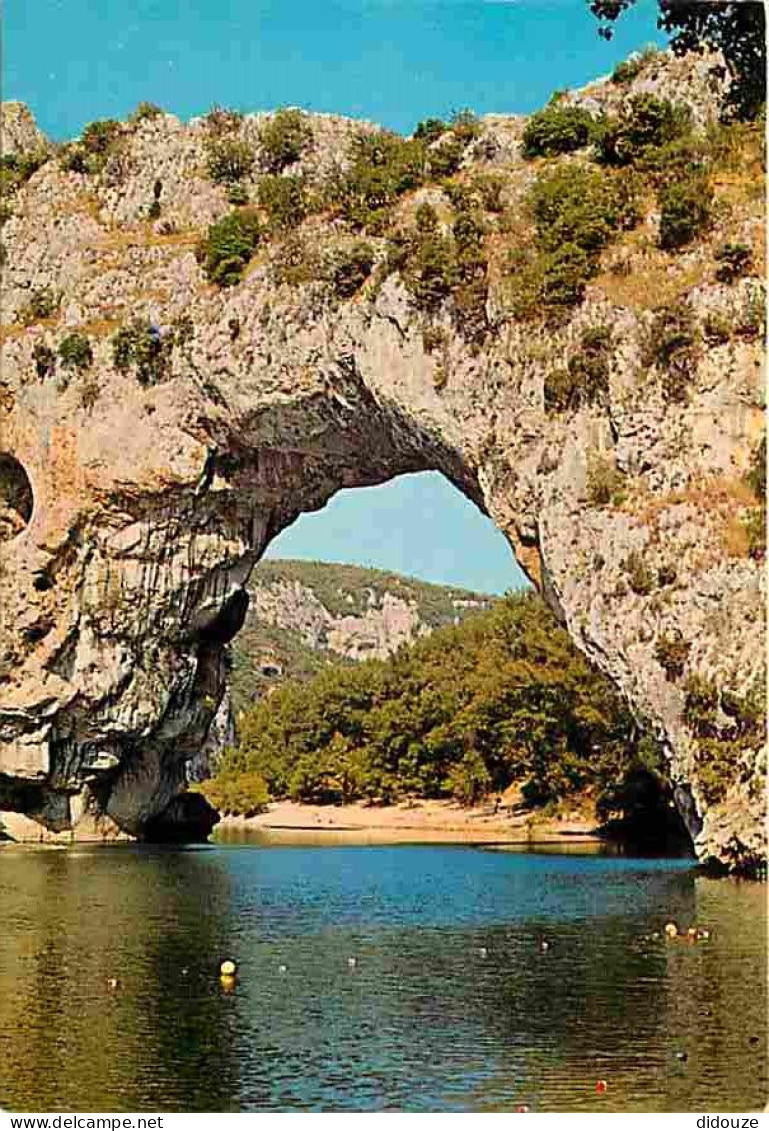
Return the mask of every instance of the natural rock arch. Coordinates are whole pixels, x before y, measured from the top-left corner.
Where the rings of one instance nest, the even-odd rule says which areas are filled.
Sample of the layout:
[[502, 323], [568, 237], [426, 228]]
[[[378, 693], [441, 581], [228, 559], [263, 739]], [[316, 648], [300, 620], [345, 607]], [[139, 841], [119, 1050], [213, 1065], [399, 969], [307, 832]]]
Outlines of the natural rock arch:
[[[572, 316], [556, 325], [515, 322], [491, 293], [487, 308], [490, 330], [481, 348], [464, 340], [448, 305], [435, 318], [442, 333], [440, 358], [426, 346], [424, 318], [396, 273], [371, 282], [350, 301], [339, 302], [314, 286], [276, 285], [269, 258], [257, 259], [238, 286], [222, 290], [206, 285], [193, 251], [201, 227], [228, 209], [224, 190], [204, 177], [203, 127], [165, 116], [132, 126], [113, 177], [92, 182], [49, 161], [23, 189], [24, 209], [3, 228], [8, 252], [3, 311], [13, 319], [41, 278], [60, 291], [67, 320], [89, 334], [93, 365], [61, 382], [36, 379], [34, 350], [41, 334], [52, 348], [64, 329], [8, 329], [3, 345], [0, 450], [14, 453], [35, 485], [35, 507], [21, 536], [0, 544], [0, 807], [23, 809], [51, 829], [138, 834], [178, 796], [186, 759], [204, 740], [226, 676], [222, 647], [243, 620], [243, 584], [271, 538], [302, 511], [317, 509], [339, 488], [376, 484], [407, 471], [439, 470], [493, 519], [578, 644], [617, 684], [637, 713], [665, 742], [676, 799], [701, 857], [748, 870], [764, 856], [764, 769], [752, 746], [730, 746], [729, 775], [715, 800], [703, 780], [701, 754], [684, 714], [684, 680], [695, 675], [738, 697], [763, 679], [763, 570], [750, 556], [729, 551], [725, 537], [746, 490], [741, 485], [762, 428], [761, 345], [739, 338], [702, 353], [685, 403], [670, 403], [640, 349], [651, 319], [643, 304], [619, 300], [597, 281]], [[587, 328], [610, 324], [616, 343], [605, 401], [558, 413], [546, 412], [543, 389], [548, 374], [572, 355]], [[138, 312], [162, 329], [184, 323], [193, 330], [173, 348], [155, 384], [114, 363], [112, 336]], [[759, 283], [748, 277], [728, 290], [703, 273], [691, 298], [698, 311], [751, 302]], [[520, 122], [494, 118], [484, 126], [513, 183], [521, 175]], [[352, 125], [319, 118], [315, 154], [326, 161], [342, 151]], [[146, 223], [146, 186], [162, 178], [166, 232]], [[683, 673], [671, 675], [660, 660], [660, 642], [671, 637], [686, 643]], [[595, 492], [595, 479], [608, 471], [623, 493]], [[641, 562], [645, 580], [636, 586], [631, 563]]]

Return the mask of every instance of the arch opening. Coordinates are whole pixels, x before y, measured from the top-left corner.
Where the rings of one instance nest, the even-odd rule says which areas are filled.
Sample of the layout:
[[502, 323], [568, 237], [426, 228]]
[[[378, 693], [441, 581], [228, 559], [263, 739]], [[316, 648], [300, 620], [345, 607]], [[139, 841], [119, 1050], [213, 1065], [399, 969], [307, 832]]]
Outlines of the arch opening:
[[30, 479], [23, 465], [12, 454], [0, 452], [0, 542], [7, 542], [19, 535], [28, 525], [31, 519], [34, 505], [34, 497]]

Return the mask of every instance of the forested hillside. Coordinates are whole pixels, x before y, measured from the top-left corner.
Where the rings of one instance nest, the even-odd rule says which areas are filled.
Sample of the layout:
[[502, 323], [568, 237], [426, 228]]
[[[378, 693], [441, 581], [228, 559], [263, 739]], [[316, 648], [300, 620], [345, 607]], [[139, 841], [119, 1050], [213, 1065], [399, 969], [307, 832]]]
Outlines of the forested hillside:
[[468, 614], [491, 607], [494, 598], [459, 588], [432, 584], [386, 571], [345, 564], [287, 560], [265, 560], [258, 565], [249, 584], [250, 604], [246, 622], [233, 644], [232, 703], [236, 716], [272, 689], [289, 680], [307, 680], [330, 664], [347, 663], [365, 658], [384, 659], [404, 643], [410, 643], [440, 627], [458, 623]]

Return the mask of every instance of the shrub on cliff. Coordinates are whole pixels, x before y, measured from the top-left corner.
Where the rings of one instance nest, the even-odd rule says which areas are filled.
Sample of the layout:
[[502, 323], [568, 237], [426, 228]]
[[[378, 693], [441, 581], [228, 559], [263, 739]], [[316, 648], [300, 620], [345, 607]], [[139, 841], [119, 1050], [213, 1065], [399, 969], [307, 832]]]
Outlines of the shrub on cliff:
[[298, 161], [313, 141], [312, 129], [304, 113], [297, 109], [281, 109], [274, 114], [271, 119], [260, 127], [259, 138], [261, 162], [266, 172], [276, 174], [281, 172], [290, 165]]
[[602, 163], [616, 165], [629, 165], [655, 159], [654, 151], [659, 150], [684, 137], [691, 131], [691, 113], [684, 104], [676, 104], [651, 94], [640, 94], [630, 99], [617, 116], [607, 116], [601, 120], [595, 131], [596, 155]]
[[263, 776], [257, 772], [232, 770], [219, 774], [216, 778], [203, 782], [195, 787], [217, 811], [224, 815], [235, 815], [252, 816], [264, 811], [271, 799]]
[[286, 684], [245, 714], [239, 727], [241, 746], [223, 757], [219, 777], [248, 772], [262, 774], [273, 797], [290, 795], [302, 800], [339, 801], [359, 797], [382, 801], [405, 796], [452, 797], [468, 804], [515, 781], [525, 783], [529, 794], [542, 802], [593, 785], [597, 791], [616, 786], [637, 758], [633, 721], [607, 681], [587, 665], [541, 602], [529, 597], [510, 597], [458, 626], [439, 629], [393, 658], [325, 669], [309, 682]]
[[764, 502], [766, 498], [766, 437], [765, 434], [751, 455], [749, 470], [745, 477], [748, 484], [759, 501]]
[[244, 269], [254, 253], [263, 235], [263, 228], [258, 214], [254, 209], [244, 208], [226, 215], [210, 226], [206, 235], [196, 247], [196, 256], [209, 280], [221, 287], [236, 285], [240, 281]]
[[623, 478], [614, 461], [611, 457], [594, 454], [589, 454], [588, 459], [586, 486], [586, 497], [590, 506], [601, 507], [620, 504], [622, 498], [622, 490]]
[[32, 152], [0, 155], [0, 199], [7, 201], [15, 195], [19, 189], [49, 159], [49, 154], [44, 148]]
[[388, 264], [391, 270], [399, 270], [406, 286], [420, 308], [431, 311], [447, 298], [456, 280], [456, 265], [454, 244], [452, 239], [442, 233], [436, 212], [432, 205], [423, 202], [415, 214], [415, 230], [392, 238], [389, 245]]
[[692, 309], [682, 301], [667, 307], [658, 308], [654, 313], [651, 321], [647, 328], [642, 351], [642, 359], [645, 365], [655, 365], [661, 372], [663, 391], [666, 399], [675, 403], [685, 403], [696, 369], [698, 345], [697, 331]]
[[206, 130], [210, 137], [221, 137], [238, 130], [242, 123], [244, 114], [240, 111], [214, 104], [203, 119]]
[[138, 123], [144, 121], [149, 121], [164, 115], [164, 112], [160, 106], [148, 101], [141, 101], [131, 115], [129, 120], [133, 123]]
[[632, 228], [639, 220], [635, 180], [626, 176], [609, 176], [598, 170], [572, 164], [561, 166], [538, 177], [529, 195], [529, 203], [535, 220], [539, 242], [546, 250], [556, 251], [567, 242], [576, 245], [590, 255], [596, 254], [618, 231]]
[[332, 255], [329, 266], [332, 286], [335, 294], [342, 299], [353, 297], [370, 275], [375, 259], [374, 251], [371, 245], [363, 241], [357, 241], [348, 247], [339, 249]]
[[258, 180], [258, 202], [267, 214], [270, 226], [278, 231], [296, 227], [305, 219], [309, 210], [309, 201], [304, 177], [293, 175], [265, 175]]
[[714, 682], [697, 675], [690, 675], [684, 686], [684, 721], [696, 739], [696, 759], [698, 780], [707, 802], [715, 803], [723, 799], [730, 783], [734, 781], [747, 752], [759, 749], [765, 740], [766, 714], [764, 689], [759, 685], [754, 685], [738, 695], [725, 690], [720, 693]]
[[612, 352], [612, 335], [609, 327], [595, 326], [584, 331], [578, 348], [569, 359], [566, 368], [552, 371], [545, 379], [544, 393], [546, 410], [559, 412], [578, 408], [585, 404], [591, 404], [606, 397], [608, 393], [610, 364]]
[[717, 265], [715, 276], [718, 282], [729, 284], [748, 273], [752, 265], [752, 251], [747, 245], [737, 242], [726, 242], [715, 250], [714, 255]]
[[640, 552], [635, 550], [630, 553], [625, 561], [624, 565], [630, 587], [636, 594], [645, 596], [650, 594], [655, 587], [656, 581], [654, 574], [649, 568]]
[[255, 162], [255, 154], [250, 144], [245, 141], [225, 136], [212, 136], [206, 142], [206, 166], [208, 174], [213, 181], [218, 184], [233, 185], [249, 175]]
[[534, 114], [527, 122], [523, 136], [523, 155], [528, 158], [556, 155], [569, 152], [582, 148], [590, 142], [593, 133], [594, 121], [591, 115], [583, 108], [575, 106], [567, 106], [551, 102], [548, 106]]
[[450, 128], [447, 123], [440, 119], [431, 118], [419, 122], [413, 134], [413, 139], [422, 142], [427, 145], [430, 145], [440, 137], [444, 135]]
[[62, 163], [66, 170], [82, 173], [93, 174], [101, 172], [110, 156], [114, 153], [123, 134], [123, 128], [120, 122], [111, 119], [93, 121], [85, 127], [79, 141], [65, 146], [62, 152]]
[[146, 319], [137, 318], [119, 330], [112, 339], [113, 361], [116, 369], [124, 373], [134, 367], [137, 379], [144, 387], [156, 384], [167, 375], [174, 343], [174, 336], [172, 331], [163, 332]]
[[59, 297], [51, 287], [45, 286], [32, 290], [27, 300], [18, 312], [17, 318], [20, 323], [27, 326], [52, 318], [57, 312], [59, 305]]
[[669, 635], [663, 634], [657, 640], [655, 646], [655, 657], [657, 661], [664, 670], [668, 681], [674, 681], [682, 676], [692, 646], [678, 633]]
[[55, 371], [56, 361], [56, 356], [53, 350], [42, 342], [36, 341], [33, 350], [33, 358], [35, 365], [36, 374], [39, 380], [43, 380], [53, 375]]

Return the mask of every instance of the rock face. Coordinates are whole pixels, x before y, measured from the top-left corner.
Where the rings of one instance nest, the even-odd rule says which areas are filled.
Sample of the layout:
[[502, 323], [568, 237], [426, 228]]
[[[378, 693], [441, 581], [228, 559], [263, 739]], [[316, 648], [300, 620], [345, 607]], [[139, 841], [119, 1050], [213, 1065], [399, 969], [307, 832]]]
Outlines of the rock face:
[[[225, 647], [244, 623], [248, 575], [272, 538], [301, 512], [320, 508], [338, 489], [379, 483], [404, 472], [437, 469], [494, 520], [581, 647], [620, 687], [638, 715], [665, 740], [678, 803], [700, 857], [745, 870], [756, 866], [765, 853], [764, 763], [748, 745], [732, 753], [729, 780], [715, 802], [704, 779], [702, 753], [684, 717], [684, 681], [695, 674], [739, 698], [763, 680], [763, 574], [738, 537], [739, 518], [749, 506], [742, 480], [763, 428], [761, 347], [756, 335], [727, 334], [698, 353], [686, 403], [671, 403], [644, 352], [654, 306], [684, 295], [700, 328], [718, 318], [740, 326], [761, 297], [761, 205], [757, 193], [727, 180], [717, 190], [726, 201], [711, 236], [672, 257], [657, 249], [653, 207], [639, 229], [616, 241], [573, 315], [556, 326], [513, 319], [493, 278], [486, 311], [491, 328], [480, 349], [459, 334], [448, 303], [437, 316], [443, 343], [439, 356], [425, 348], [424, 319], [398, 274], [379, 271], [351, 300], [338, 300], [322, 283], [277, 284], [270, 250], [258, 252], [239, 285], [221, 291], [206, 282], [193, 252], [202, 228], [228, 211], [227, 190], [206, 175], [206, 124], [162, 115], [133, 122], [99, 174], [68, 171], [51, 159], [19, 190], [4, 228], [3, 345], [0, 403], [3, 507], [17, 514], [0, 541], [0, 808], [26, 812], [51, 830], [90, 828], [98, 820], [140, 837], [184, 787], [185, 765], [202, 745], [226, 683]], [[556, 414], [545, 412], [543, 388], [548, 374], [571, 358], [586, 327], [610, 325], [615, 343], [606, 402]], [[467, 169], [491, 167], [505, 179], [506, 207], [513, 214], [534, 174], [520, 154], [521, 120], [493, 117], [463, 159]], [[164, 330], [185, 324], [154, 383], [116, 366], [111, 338], [137, 315]], [[660, 62], [660, 89], [695, 104], [700, 121], [717, 112], [719, 96], [702, 63]], [[299, 166], [311, 180], [341, 162], [355, 123], [321, 117], [311, 120], [315, 144]], [[724, 239], [753, 246], [757, 273], [729, 286], [714, 281], [713, 247]], [[92, 364], [42, 364], [74, 330], [88, 337]], [[665, 674], [658, 645], [663, 639], [681, 639], [688, 647], [680, 676]], [[313, 217], [304, 223], [310, 240], [335, 246], [345, 238], [333, 222]], [[29, 326], [24, 311], [37, 289], [48, 287], [56, 307]], [[622, 480], [622, 492], [601, 501], [593, 487], [596, 470], [608, 467]], [[39, 144], [25, 113], [16, 109], [18, 145]], [[619, 96], [615, 86], [598, 84], [582, 96], [593, 105]], [[247, 117], [237, 128], [259, 151], [258, 119]], [[161, 219], [147, 219], [157, 181], [161, 187]], [[624, 253], [631, 270], [613, 270], [609, 260]]]

